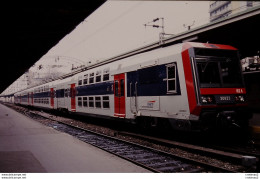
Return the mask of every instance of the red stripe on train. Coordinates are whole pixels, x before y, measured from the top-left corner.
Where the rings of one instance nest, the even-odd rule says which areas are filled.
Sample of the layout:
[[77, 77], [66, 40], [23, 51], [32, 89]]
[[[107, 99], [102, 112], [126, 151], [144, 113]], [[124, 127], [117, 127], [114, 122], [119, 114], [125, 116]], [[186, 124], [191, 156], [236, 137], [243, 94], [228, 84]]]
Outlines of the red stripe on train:
[[201, 88], [200, 90], [200, 94], [202, 95], [206, 95], [221, 94], [246, 94], [246, 89], [244, 88]]

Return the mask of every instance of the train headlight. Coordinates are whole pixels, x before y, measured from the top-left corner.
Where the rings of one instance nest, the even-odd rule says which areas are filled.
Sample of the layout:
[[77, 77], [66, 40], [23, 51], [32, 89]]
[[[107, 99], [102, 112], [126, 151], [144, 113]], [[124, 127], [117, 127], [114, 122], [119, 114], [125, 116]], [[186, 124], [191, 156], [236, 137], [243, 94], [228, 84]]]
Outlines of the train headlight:
[[213, 104], [214, 102], [214, 97], [212, 96], [201, 96], [201, 102], [204, 104]]
[[238, 102], [245, 102], [245, 97], [242, 95], [238, 95], [235, 97], [235, 101]]

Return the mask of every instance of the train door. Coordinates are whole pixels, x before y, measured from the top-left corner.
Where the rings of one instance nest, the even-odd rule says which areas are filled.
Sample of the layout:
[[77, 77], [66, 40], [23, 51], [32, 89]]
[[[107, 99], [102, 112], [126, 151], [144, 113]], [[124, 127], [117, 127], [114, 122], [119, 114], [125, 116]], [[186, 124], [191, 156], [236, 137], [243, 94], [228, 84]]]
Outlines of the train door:
[[129, 91], [126, 93], [128, 93], [130, 98], [129, 97], [130, 101], [130, 111], [133, 113], [137, 113], [138, 109], [137, 102], [137, 95], [138, 79], [138, 73], [135, 71], [131, 72], [130, 71], [127, 75], [127, 79], [129, 84]]
[[119, 74], [114, 76], [114, 116], [121, 117], [125, 117], [125, 74]]
[[53, 109], [54, 107], [54, 95], [55, 97], [54, 92], [54, 88], [50, 88], [50, 104]]
[[70, 90], [71, 104], [71, 111], [75, 112], [76, 110], [76, 92], [75, 83], [74, 83], [72, 84], [71, 85]]

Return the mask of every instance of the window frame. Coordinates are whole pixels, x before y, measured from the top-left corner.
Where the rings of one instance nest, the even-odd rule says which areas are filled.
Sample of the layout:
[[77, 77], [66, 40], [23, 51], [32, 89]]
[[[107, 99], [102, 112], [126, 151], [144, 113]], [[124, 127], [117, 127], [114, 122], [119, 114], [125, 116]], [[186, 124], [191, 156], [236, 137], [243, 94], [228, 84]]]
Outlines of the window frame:
[[[95, 77], [94, 79], [95, 75], [94, 77], [94, 72], [93, 72], [89, 74], [89, 84], [94, 84], [95, 82]], [[93, 80], [93, 81], [92, 82], [92, 80]]]
[[77, 98], [78, 102], [78, 107], [82, 107], [82, 97], [79, 97]]
[[[102, 106], [101, 96], [95, 96], [95, 108], [100, 108], [101, 110]], [[100, 105], [99, 107], [97, 104], [98, 102]], [[97, 99], [98, 98], [100, 99]]]
[[[88, 107], [88, 97], [84, 96], [82, 99], [83, 108], [84, 107]], [[85, 106], [85, 104], [86, 104], [86, 105]]]
[[[109, 81], [110, 77], [109, 71], [111, 70], [108, 68], [107, 68], [103, 70], [103, 75], [102, 80], [105, 81]], [[105, 78], [106, 77], [108, 78]]]
[[[110, 101], [109, 96], [102, 96], [102, 105], [103, 109], [110, 109]], [[107, 103], [108, 104], [108, 107], [106, 107], [107, 105], [104, 104]], [[103, 99], [106, 98], [108, 99]]]
[[[90, 97], [88, 97], [88, 107], [93, 108], [94, 108], [94, 97], [92, 96]], [[92, 103], [93, 103], [93, 105], [89, 105]]]
[[[173, 63], [166, 65], [166, 76], [167, 90], [167, 94], [170, 94], [177, 93], [177, 77], [176, 79], [177, 73], [177, 67], [176, 63]], [[172, 68], [170, 67], [174, 67], [174, 71], [175, 73], [173, 78], [169, 78], [169, 68]], [[174, 81], [174, 86], [175, 84], [174, 90], [170, 90], [169, 87], [170, 86], [169, 83], [170, 81]]]
[[102, 81], [102, 74], [101, 70], [100, 70], [96, 72], [95, 79], [95, 83], [103, 82]]

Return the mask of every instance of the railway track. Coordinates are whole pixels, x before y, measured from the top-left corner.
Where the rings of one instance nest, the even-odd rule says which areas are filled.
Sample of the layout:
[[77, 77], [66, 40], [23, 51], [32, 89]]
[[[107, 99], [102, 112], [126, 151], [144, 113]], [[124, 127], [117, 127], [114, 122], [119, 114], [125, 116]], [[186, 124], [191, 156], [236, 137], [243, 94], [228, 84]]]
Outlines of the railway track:
[[[190, 158], [177, 155], [138, 144], [120, 139], [95, 132], [71, 125], [66, 123], [62, 123], [48, 117], [50, 115], [44, 116], [40, 115], [36, 112], [31, 112], [26, 109], [20, 108], [20, 112], [51, 127], [55, 129], [69, 134], [81, 140], [94, 146], [118, 156], [154, 172], [186, 172], [184, 173], [193, 172], [239, 172], [236, 170], [229, 169], [205, 162], [196, 160]], [[116, 135], [130, 135], [152, 141], [154, 143], [159, 143], [165, 145], [173, 145], [174, 141], [164, 141], [145, 136], [138, 135], [124, 132], [117, 132]], [[217, 155], [217, 157], [223, 157], [223, 153], [216, 154], [216, 151], [212, 150], [212, 151], [201, 150], [197, 147], [195, 151], [198, 153], [208, 153], [211, 155]], [[226, 153], [225, 155], [226, 158], [239, 160], [239, 155], [234, 154], [232, 155]], [[178, 146], [182, 148], [184, 147], [189, 150], [195, 150], [191, 148], [195, 148], [185, 144], [181, 144], [181, 146], [179, 142]], [[175, 143], [175, 148], [177, 145]]]
[[[184, 143], [178, 141], [168, 140], [166, 139], [143, 135], [129, 132], [124, 132], [122, 131], [118, 133], [118, 135], [127, 136], [128, 136], [151, 142], [152, 143], [165, 146], [170, 148], [177, 147], [185, 150], [188, 151], [202, 155], [206, 156], [205, 155], [228, 161], [231, 161], [239, 165], [243, 164], [243, 160], [246, 160], [245, 156], [246, 157], [250, 156], [251, 157], [255, 157], [256, 161], [256, 162], [255, 166], [259, 166], [260, 153], [255, 151], [253, 152], [249, 152], [242, 149], [244, 148], [237, 148], [233, 149], [230, 147], [223, 147], [219, 146], [207, 145], [207, 147]], [[256, 169], [259, 170], [259, 168]]]
[[[52, 122], [47, 125], [55, 129], [69, 134], [85, 142], [108, 152], [132, 162], [151, 171], [156, 172], [175, 172], [193, 173], [200, 172], [235, 172], [235, 171], [227, 169], [197, 161], [171, 154], [138, 144], [127, 141], [95, 132], [78, 127], [73, 126], [53, 120]], [[37, 118], [37, 114], [32, 114], [33, 118]], [[44, 120], [41, 117], [40, 120]]]

